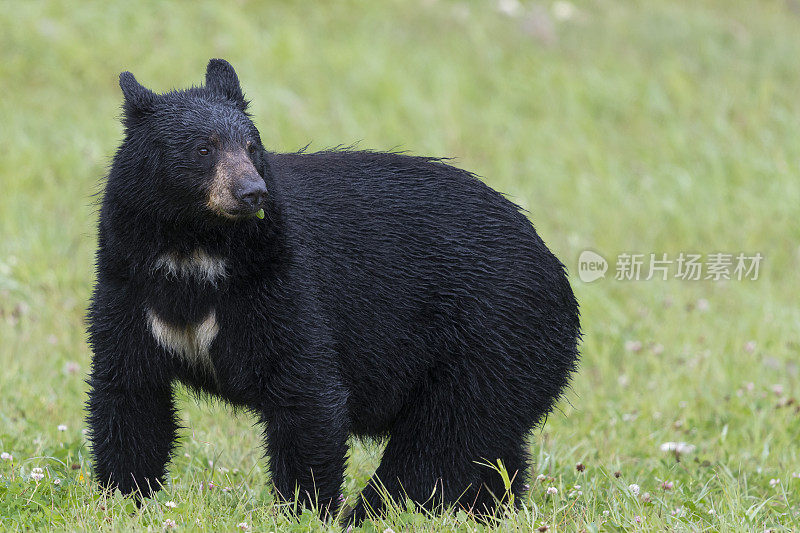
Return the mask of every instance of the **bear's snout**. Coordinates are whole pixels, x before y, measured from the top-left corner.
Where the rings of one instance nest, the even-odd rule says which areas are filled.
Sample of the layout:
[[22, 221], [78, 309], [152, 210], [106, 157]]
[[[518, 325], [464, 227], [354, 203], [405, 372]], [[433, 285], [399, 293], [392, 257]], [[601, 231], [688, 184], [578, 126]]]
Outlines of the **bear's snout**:
[[257, 173], [253, 176], [249, 176], [243, 180], [239, 187], [237, 187], [234, 195], [237, 200], [253, 212], [262, 208], [267, 198], [267, 190], [263, 180]]
[[264, 180], [257, 171], [253, 163], [243, 149], [221, 152], [212, 174], [209, 189], [208, 206], [214, 213], [229, 218], [237, 218], [254, 214], [260, 209], [264, 207], [268, 194]]

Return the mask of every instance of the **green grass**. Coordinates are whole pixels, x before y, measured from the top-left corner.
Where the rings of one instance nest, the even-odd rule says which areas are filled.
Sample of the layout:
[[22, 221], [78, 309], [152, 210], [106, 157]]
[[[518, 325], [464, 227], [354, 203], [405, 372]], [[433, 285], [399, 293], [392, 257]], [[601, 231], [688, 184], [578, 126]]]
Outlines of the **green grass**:
[[[800, 18], [795, 1], [577, 2], [573, 18], [557, 21], [549, 3], [525, 2], [515, 17], [500, 13], [493, 2], [409, 1], [301, 5], [290, 3], [5, 3], [0, 13], [0, 450], [14, 455], [13, 461], [0, 461], [0, 529], [162, 529], [169, 518], [181, 529], [233, 530], [240, 521], [262, 531], [330, 529], [307, 513], [294, 523], [273, 503], [254, 419], [230, 415], [225, 405], [197, 405], [182, 391], [184, 437], [170, 471], [170, 486], [139, 510], [121, 496], [104, 501], [91, 483], [83, 416], [89, 353], [82, 318], [91, 286], [96, 212], [93, 198], [120, 138], [118, 72], [131, 69], [142, 83], [159, 91], [200, 82], [209, 57], [226, 57], [237, 67], [265, 145], [280, 151], [351, 144], [377, 149], [401, 148], [420, 154], [452, 157], [527, 208], [542, 237], [571, 269], [585, 332], [581, 370], [560, 407], [531, 438], [534, 477], [523, 510], [495, 524], [499, 531], [530, 531], [546, 524], [552, 530], [800, 530], [798, 412], [800, 345], [800, 69]], [[612, 260], [620, 253], [761, 252], [765, 258], [758, 281], [614, 281], [613, 270], [589, 285], [576, 278], [577, 256], [588, 248]], [[365, 524], [365, 530], [482, 530], [463, 512], [431, 519], [398, 509], [386, 520]], [[344, 494], [351, 503], [378, 463], [381, 450], [354, 443]], [[697, 448], [679, 460], [658, 448], [666, 441], [686, 441]], [[29, 477], [34, 467], [44, 469], [38, 484]]]

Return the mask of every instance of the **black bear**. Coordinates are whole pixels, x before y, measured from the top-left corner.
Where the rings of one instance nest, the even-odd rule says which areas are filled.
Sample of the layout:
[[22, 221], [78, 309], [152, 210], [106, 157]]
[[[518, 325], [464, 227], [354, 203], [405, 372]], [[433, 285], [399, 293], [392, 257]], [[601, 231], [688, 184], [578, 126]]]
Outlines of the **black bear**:
[[[105, 185], [98, 224], [97, 279], [89, 309], [89, 341], [94, 353], [89, 381], [88, 418], [96, 479], [105, 487], [145, 496], [160, 488], [178, 433], [172, 387], [176, 380], [257, 414], [261, 421], [276, 497], [316, 507], [324, 517], [337, 514], [349, 436], [387, 440], [381, 463], [346, 519], [356, 524], [391, 501], [410, 499], [425, 510], [455, 505], [483, 516], [513, 497], [519, 503], [526, 477], [528, 432], [552, 409], [578, 364], [579, 311], [562, 264], [550, 252], [518, 207], [473, 175], [434, 158], [351, 150], [280, 154], [266, 150], [251, 119], [235, 70], [224, 60], [209, 62], [204, 86], [155, 94], [126, 72], [119, 77], [124, 97], [124, 140], [115, 155]], [[508, 492], [494, 465], [499, 459], [513, 480]]]

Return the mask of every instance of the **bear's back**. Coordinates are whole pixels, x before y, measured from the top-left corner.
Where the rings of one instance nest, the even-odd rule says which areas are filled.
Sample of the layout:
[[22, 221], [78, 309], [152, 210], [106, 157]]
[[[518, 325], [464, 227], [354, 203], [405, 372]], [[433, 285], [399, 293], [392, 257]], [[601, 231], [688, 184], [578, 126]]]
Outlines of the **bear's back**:
[[505, 246], [509, 252], [543, 246], [533, 227], [517, 206], [470, 173], [436, 159], [391, 153], [357, 151], [331, 151], [308, 154], [273, 154], [270, 158], [280, 199], [289, 223], [304, 235], [318, 238], [330, 245], [350, 245], [351, 252], [363, 247], [375, 252], [390, 253], [404, 249], [457, 255], [461, 252], [474, 256], [482, 250], [496, 252]]
[[434, 159], [392, 153], [334, 151], [309, 154], [271, 155], [276, 192], [286, 224], [287, 240], [308, 255], [321, 284], [348, 288], [345, 296], [360, 295], [359, 285], [372, 299], [385, 289], [387, 297], [424, 298], [433, 293], [445, 293], [469, 299], [480, 296], [487, 303], [506, 297], [508, 292], [526, 293], [564, 281], [563, 267], [547, 248], [529, 221], [516, 205], [469, 173]]

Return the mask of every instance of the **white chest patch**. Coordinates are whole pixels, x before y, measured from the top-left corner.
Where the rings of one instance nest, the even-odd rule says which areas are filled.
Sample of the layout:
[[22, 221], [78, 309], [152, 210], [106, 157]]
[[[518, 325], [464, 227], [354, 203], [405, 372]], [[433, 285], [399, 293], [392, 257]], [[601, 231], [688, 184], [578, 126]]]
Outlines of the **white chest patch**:
[[178, 277], [194, 277], [200, 280], [204, 280], [216, 285], [218, 280], [227, 276], [227, 264], [224, 258], [212, 256], [201, 248], [197, 248], [192, 253], [185, 255], [174, 252], [166, 253], [158, 257], [154, 265], [154, 269], [163, 271], [167, 276]]
[[172, 325], [162, 320], [152, 309], [148, 309], [147, 317], [152, 335], [159, 344], [172, 354], [181, 358], [192, 366], [200, 367], [215, 376], [215, 370], [210, 355], [210, 347], [219, 331], [219, 326], [216, 319], [216, 312], [212, 309], [205, 319], [197, 323], [182, 327]]

